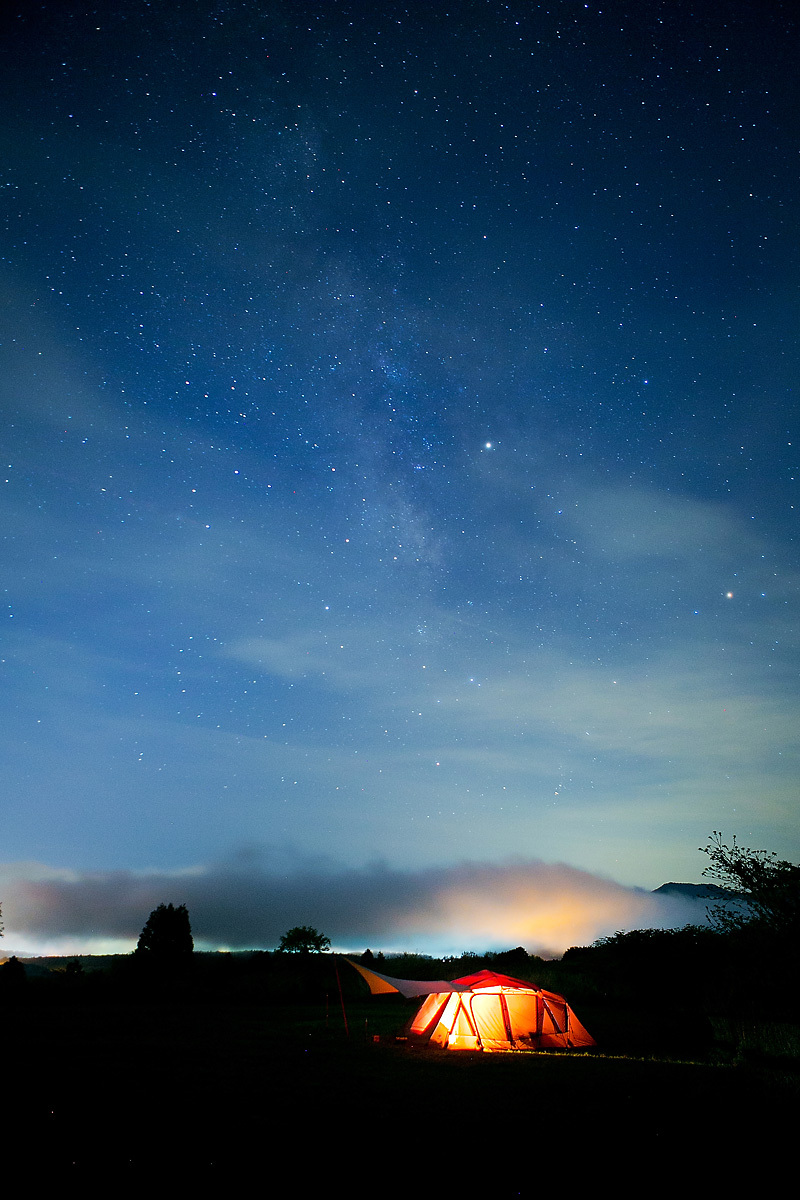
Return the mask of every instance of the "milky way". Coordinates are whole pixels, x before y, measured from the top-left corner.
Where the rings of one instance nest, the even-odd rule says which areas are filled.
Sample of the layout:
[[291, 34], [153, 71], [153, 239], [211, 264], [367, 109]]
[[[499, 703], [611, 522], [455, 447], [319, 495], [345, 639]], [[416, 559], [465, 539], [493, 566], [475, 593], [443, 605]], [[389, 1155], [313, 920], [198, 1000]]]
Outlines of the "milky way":
[[[670, 879], [698, 879], [711, 829], [796, 857], [798, 574], [794, 542], [797, 463], [797, 23], [783, 3], [581, 5], [146, 2], [123, 0], [111, 12], [28, 6], [4, 14], [5, 193], [2, 478], [4, 589], [3, 853], [9, 880], [48, 872], [200, 870], [249, 846], [280, 856], [325, 854], [334, 874], [383, 862], [387, 874], [531, 858], [651, 889]], [[4, 894], [6, 928], [14, 930], [13, 887]]]

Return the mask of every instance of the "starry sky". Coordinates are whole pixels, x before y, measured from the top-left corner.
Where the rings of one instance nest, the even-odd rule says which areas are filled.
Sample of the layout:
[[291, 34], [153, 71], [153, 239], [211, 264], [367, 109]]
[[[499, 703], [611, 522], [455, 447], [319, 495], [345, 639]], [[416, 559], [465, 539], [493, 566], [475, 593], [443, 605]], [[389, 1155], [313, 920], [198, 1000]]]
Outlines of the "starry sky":
[[797, 296], [797, 18], [786, 3], [575, 3], [121, 0], [113, 5], [20, 2], [3, 10], [2, 466], [3, 709], [0, 744], [5, 945], [31, 949], [128, 947], [156, 902], [188, 902], [202, 944], [272, 946], [288, 924], [312, 923], [340, 940], [429, 949], [515, 944], [552, 949], [658, 917], [645, 893], [668, 880], [699, 880], [711, 830], [792, 859], [798, 852]]

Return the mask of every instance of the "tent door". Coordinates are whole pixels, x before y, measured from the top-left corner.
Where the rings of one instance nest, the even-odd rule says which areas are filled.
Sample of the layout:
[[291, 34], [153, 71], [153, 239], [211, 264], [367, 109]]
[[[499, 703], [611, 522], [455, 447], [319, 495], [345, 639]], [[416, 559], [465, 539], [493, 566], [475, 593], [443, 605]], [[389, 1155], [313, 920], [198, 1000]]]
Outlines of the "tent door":
[[477, 1022], [471, 1010], [472, 994], [468, 995], [469, 1009], [465, 1001], [465, 995], [460, 995], [458, 1004], [456, 1006], [453, 1020], [448, 1031], [447, 1045], [451, 1049], [483, 1049]]

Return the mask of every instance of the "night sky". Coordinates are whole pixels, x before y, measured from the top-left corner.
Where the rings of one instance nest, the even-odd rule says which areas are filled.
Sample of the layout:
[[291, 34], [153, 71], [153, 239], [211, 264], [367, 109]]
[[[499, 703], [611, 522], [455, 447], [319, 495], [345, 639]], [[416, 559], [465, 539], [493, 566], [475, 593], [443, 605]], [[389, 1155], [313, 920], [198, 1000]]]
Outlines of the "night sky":
[[111, 4], [20, 3], [3, 9], [3, 140], [2, 535], [3, 558], [2, 891], [6, 949], [127, 948], [157, 902], [187, 903], [201, 945], [270, 947], [290, 924], [314, 924], [340, 944], [458, 950], [518, 944], [551, 950], [660, 917], [642, 889], [700, 877], [710, 831], [796, 859], [798, 752], [797, 400], [798, 26], [790, 3], [573, 3], [124, 0]]

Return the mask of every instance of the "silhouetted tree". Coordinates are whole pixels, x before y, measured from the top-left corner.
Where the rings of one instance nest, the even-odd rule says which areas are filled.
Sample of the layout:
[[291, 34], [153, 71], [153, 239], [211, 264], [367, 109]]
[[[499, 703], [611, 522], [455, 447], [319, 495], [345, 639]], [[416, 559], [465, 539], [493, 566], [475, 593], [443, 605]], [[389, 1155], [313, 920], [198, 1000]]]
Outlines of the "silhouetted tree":
[[509, 950], [497, 952], [491, 955], [492, 964], [501, 971], [525, 968], [529, 963], [529, 956], [527, 952], [523, 947], [520, 946]]
[[734, 893], [732, 900], [718, 903], [710, 909], [711, 918], [720, 930], [730, 933], [758, 927], [764, 932], [781, 937], [796, 937], [800, 929], [800, 866], [778, 859], [774, 853], [740, 846], [734, 836], [730, 846], [723, 843], [721, 834], [714, 830], [707, 846], [701, 848], [711, 861], [703, 874], [717, 881]]
[[140, 935], [135, 953], [141, 958], [162, 965], [177, 965], [190, 959], [194, 949], [194, 945], [188, 911], [185, 905], [176, 906], [161, 903], [150, 915]]
[[15, 995], [26, 982], [26, 972], [24, 964], [18, 960], [17, 956], [13, 956], [0, 965], [0, 988], [6, 996]]
[[291, 929], [281, 936], [279, 948], [280, 952], [305, 954], [314, 953], [321, 953], [330, 949], [331, 943], [328, 937], [320, 933], [314, 927], [300, 926]]

